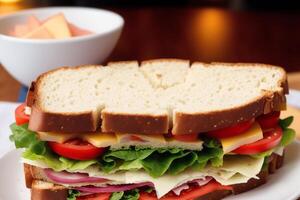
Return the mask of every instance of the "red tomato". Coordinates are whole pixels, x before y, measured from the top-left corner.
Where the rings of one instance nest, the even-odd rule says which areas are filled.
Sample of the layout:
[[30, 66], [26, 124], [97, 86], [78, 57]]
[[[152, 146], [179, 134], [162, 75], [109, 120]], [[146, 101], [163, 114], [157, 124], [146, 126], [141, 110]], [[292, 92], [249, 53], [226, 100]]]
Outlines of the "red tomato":
[[95, 158], [99, 156], [104, 153], [105, 149], [106, 148], [98, 148], [87, 142], [77, 139], [73, 140], [71, 140], [64, 143], [50, 142], [48, 142], [49, 145], [54, 152], [64, 157], [77, 160], [90, 160]]
[[260, 124], [261, 128], [265, 130], [268, 129], [272, 128], [278, 125], [279, 118], [280, 114], [279, 110], [278, 112], [274, 112], [264, 115], [259, 116], [256, 120]]
[[199, 140], [198, 139], [198, 135], [200, 134], [196, 133], [192, 133], [194, 134], [185, 134], [173, 135], [173, 138], [180, 141], [187, 142], [191, 142]]
[[[178, 196], [172, 192], [172, 191], [167, 194], [161, 198], [159, 199], [162, 200], [188, 200], [195, 199], [202, 196], [214, 191], [221, 190], [232, 190], [234, 189], [230, 186], [224, 186], [215, 181], [210, 181], [209, 183], [203, 186], [192, 186], [188, 189], [181, 192], [180, 196]], [[157, 200], [157, 198], [154, 192], [150, 193], [150, 194], [143, 192], [139, 194], [141, 195], [140, 196], [139, 200]]]
[[19, 125], [25, 124], [29, 122], [29, 120], [30, 116], [25, 114], [24, 110], [25, 111], [26, 104], [24, 103], [20, 105], [16, 108], [15, 112], [15, 116], [16, 124]]
[[282, 129], [278, 126], [275, 127], [275, 128], [271, 130], [264, 133], [264, 138], [258, 141], [248, 144], [242, 146], [238, 148], [233, 151], [234, 153], [247, 155], [260, 153], [268, 150], [275, 147], [276, 146], [280, 143], [282, 136]]
[[165, 196], [160, 199], [162, 200], [188, 200], [195, 199], [198, 197], [200, 197], [214, 191], [221, 190], [232, 190], [234, 189], [230, 186], [224, 186], [219, 183], [215, 181], [210, 181], [209, 183], [203, 186], [200, 186], [192, 187], [189, 189], [185, 190], [181, 192], [180, 196], [176, 196], [173, 192], [169, 193]]
[[101, 193], [97, 194], [89, 195], [86, 196], [76, 197], [76, 200], [109, 200], [111, 195], [111, 193]]
[[232, 137], [240, 134], [250, 129], [254, 122], [254, 119], [253, 119], [246, 121], [229, 127], [213, 131], [208, 132], [207, 135], [208, 136], [214, 138], [223, 138]]
[[158, 200], [157, 196], [156, 198], [156, 194], [154, 191], [150, 193], [144, 192], [140, 192], [139, 200]]

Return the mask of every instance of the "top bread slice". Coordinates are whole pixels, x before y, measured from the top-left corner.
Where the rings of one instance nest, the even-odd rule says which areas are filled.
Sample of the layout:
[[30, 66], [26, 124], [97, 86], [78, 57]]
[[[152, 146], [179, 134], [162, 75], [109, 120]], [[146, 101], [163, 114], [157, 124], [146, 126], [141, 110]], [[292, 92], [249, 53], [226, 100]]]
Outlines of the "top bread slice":
[[184, 134], [205, 132], [222, 128], [271, 112], [285, 109], [286, 103], [285, 95], [288, 91], [286, 72], [282, 68], [263, 64], [231, 63], [213, 63], [209, 64], [196, 62], [191, 65], [188, 60], [168, 59], [143, 61], [140, 66], [136, 61], [110, 63], [106, 66], [93, 66], [63, 67], [40, 75], [28, 95], [28, 105], [32, 108], [29, 126], [32, 131], [55, 132], [93, 132], [100, 128], [104, 132], [116, 132], [146, 134], [159, 134], [166, 133], [171, 129], [173, 134]]

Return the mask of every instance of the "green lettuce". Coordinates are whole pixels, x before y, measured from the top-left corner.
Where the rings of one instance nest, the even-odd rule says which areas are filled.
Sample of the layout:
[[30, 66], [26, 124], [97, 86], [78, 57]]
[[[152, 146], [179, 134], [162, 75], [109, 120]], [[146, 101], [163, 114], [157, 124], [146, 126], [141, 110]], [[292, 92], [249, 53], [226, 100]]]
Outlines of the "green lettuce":
[[203, 169], [210, 161], [212, 165], [217, 167], [223, 165], [223, 151], [220, 144], [215, 140], [206, 138], [204, 142], [204, 147], [202, 151], [198, 151], [186, 150], [179, 148], [175, 148], [169, 149], [165, 148], [149, 149], [145, 149], [137, 147], [132, 147], [125, 149], [112, 150], [108, 150], [101, 158], [100, 163], [102, 170], [107, 173], [113, 173], [120, 170], [134, 170], [143, 169], [147, 171], [150, 176], [155, 177], [159, 177], [167, 173], [170, 174], [175, 175], [185, 170], [190, 167], [199, 170]]
[[10, 126], [11, 132], [12, 130], [12, 135], [10, 135], [10, 140], [14, 142], [16, 148], [25, 148], [33, 152], [38, 155], [42, 155], [46, 153], [46, 142], [40, 141], [37, 137], [36, 133], [29, 130], [28, 129], [28, 124], [24, 124], [19, 126], [14, 123]]
[[76, 200], [77, 197], [80, 196], [80, 192], [77, 190], [68, 190], [68, 195], [67, 200]]
[[63, 170], [74, 171], [84, 169], [94, 164], [96, 164], [99, 162], [96, 160], [81, 161], [64, 158], [53, 153], [47, 145], [47, 143], [39, 140], [35, 132], [28, 130], [28, 124], [26, 124], [19, 126], [14, 123], [10, 126], [12, 133], [9, 139], [15, 143], [16, 148], [25, 148], [26, 150], [24, 151], [22, 156], [27, 159], [35, 161], [39, 161], [44, 163], [51, 168], [57, 171], [61, 171]]
[[283, 130], [283, 134], [280, 144], [280, 146], [286, 146], [292, 142], [295, 138], [296, 134], [295, 130], [294, 130], [290, 128], [288, 128], [291, 124], [292, 123], [294, 118], [292, 117], [294, 116], [289, 116], [291, 117], [288, 117], [284, 119], [279, 121], [279, 124]]
[[138, 200], [139, 198], [139, 191], [138, 189], [134, 189], [132, 190], [119, 192], [115, 192], [110, 196], [110, 200]]

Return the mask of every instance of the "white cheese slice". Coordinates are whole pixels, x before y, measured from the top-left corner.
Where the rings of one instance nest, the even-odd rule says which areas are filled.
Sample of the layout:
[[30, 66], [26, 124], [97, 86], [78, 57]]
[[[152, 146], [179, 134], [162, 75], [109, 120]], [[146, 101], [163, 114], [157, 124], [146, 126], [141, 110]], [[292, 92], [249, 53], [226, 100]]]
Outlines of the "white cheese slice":
[[190, 180], [198, 179], [202, 179], [206, 176], [200, 172], [184, 172], [179, 174], [175, 176], [169, 175], [165, 175], [161, 177], [157, 178], [154, 178], [148, 175], [146, 172], [142, 171], [128, 171], [130, 172], [126, 172], [126, 182], [129, 183], [148, 182], [148, 181], [153, 183], [154, 184], [157, 196], [159, 198], [161, 197], [170, 191], [174, 188]]
[[40, 140], [45, 141], [49, 141], [54, 142], [63, 143], [73, 138], [76, 138], [77, 136], [76, 134], [72, 134], [62, 133], [59, 134], [54, 132], [39, 132], [37, 133]]
[[227, 138], [220, 139], [223, 149], [223, 150], [225, 154], [230, 152], [236, 149], [241, 146], [263, 139], [263, 133], [261, 128], [258, 123], [255, 122], [251, 128], [244, 133], [239, 135]]
[[272, 153], [274, 153], [280, 156], [283, 156], [284, 151], [284, 147], [279, 147]]
[[167, 146], [171, 147], [175, 147], [180, 148], [194, 150], [201, 151], [203, 147], [203, 141], [200, 140], [188, 142], [184, 142], [182, 141], [176, 140], [173, 138], [168, 138], [167, 141]]
[[[98, 167], [92, 166], [84, 170], [80, 170], [75, 172], [87, 173], [91, 176], [96, 177], [102, 177], [111, 180], [110, 184], [128, 184], [144, 182], [152, 182], [154, 185], [157, 193], [158, 199], [164, 195], [174, 188], [182, 184], [195, 179], [201, 179], [207, 176], [210, 176], [223, 185], [228, 185], [241, 183], [245, 183], [251, 178], [257, 178], [256, 175], [259, 174], [263, 164], [264, 158], [256, 159], [246, 156], [226, 156], [224, 159], [224, 163], [222, 167], [216, 168], [209, 166], [204, 169], [200, 172], [198, 171], [188, 170], [174, 176], [170, 175], [165, 175], [158, 178], [154, 178], [150, 176], [144, 171], [134, 171], [120, 172], [113, 174], [106, 174], [100, 171]], [[35, 161], [29, 161], [23, 158], [23, 162], [44, 168], [46, 168], [45, 165]]]

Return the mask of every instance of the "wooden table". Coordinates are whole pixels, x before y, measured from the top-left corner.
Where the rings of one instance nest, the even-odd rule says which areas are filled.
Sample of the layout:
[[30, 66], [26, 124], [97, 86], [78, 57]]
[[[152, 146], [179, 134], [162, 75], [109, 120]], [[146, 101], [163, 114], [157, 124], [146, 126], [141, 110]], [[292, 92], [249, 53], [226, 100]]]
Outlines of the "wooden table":
[[[300, 89], [300, 55], [299, 51], [300, 43], [300, 13], [295, 12], [291, 13], [285, 12], [261, 12], [257, 11], [253, 12], [237, 12], [229, 10], [217, 8], [193, 7], [138, 7], [114, 8], [110, 7], [109, 9], [121, 14], [125, 20], [125, 26], [121, 37], [115, 49], [111, 55], [107, 60], [141, 60], [166, 57], [173, 58], [182, 58], [194, 61], [213, 62], [211, 61], [232, 62], [260, 62], [283, 66], [289, 73], [290, 87], [296, 89]], [[16, 101], [20, 87], [20, 84], [16, 81], [0, 66], [0, 101]], [[0, 15], [6, 14], [27, 8], [42, 6], [30, 1], [25, 1], [21, 4], [0, 4]], [[299, 110], [291, 108], [288, 114], [292, 114], [296, 116], [296, 120], [300, 119]], [[300, 134], [300, 120], [296, 123]]]

